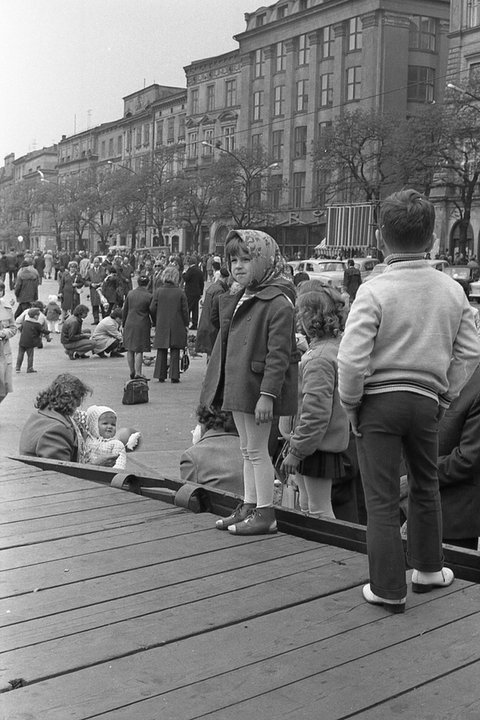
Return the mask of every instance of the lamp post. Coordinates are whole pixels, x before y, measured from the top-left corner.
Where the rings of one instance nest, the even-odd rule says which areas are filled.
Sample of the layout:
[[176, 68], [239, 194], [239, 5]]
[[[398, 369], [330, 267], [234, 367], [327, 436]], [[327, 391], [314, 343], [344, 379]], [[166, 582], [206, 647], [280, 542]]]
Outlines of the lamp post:
[[252, 221], [252, 198], [258, 191], [255, 187], [255, 181], [260, 178], [263, 172], [280, 167], [277, 161], [263, 167], [251, 167], [246, 163], [242, 157], [232, 151], [222, 147], [220, 141], [214, 145], [206, 141], [202, 141], [202, 145], [221, 152], [232, 157], [242, 170], [243, 176], [243, 188], [245, 199], [245, 207], [242, 213], [243, 225], [249, 227]]

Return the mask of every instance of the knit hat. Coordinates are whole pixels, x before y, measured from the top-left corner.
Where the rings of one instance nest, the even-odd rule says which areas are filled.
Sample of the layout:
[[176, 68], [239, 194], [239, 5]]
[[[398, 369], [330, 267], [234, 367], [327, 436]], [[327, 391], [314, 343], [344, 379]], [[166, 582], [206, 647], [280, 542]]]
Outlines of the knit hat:
[[108, 412], [113, 414], [116, 419], [117, 415], [114, 410], [106, 406], [101, 406], [93, 405], [88, 407], [86, 411], [86, 424], [88, 432], [95, 438], [101, 437], [99, 435], [98, 424], [100, 416]]
[[56, 303], [58, 300], [58, 296], [53, 294], [48, 296], [48, 301], [52, 303]]

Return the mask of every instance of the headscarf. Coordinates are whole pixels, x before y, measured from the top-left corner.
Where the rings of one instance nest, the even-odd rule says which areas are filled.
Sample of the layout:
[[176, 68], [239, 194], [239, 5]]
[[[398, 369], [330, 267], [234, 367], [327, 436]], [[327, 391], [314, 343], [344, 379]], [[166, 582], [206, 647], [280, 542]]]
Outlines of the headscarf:
[[86, 416], [86, 424], [87, 430], [92, 437], [99, 439], [100, 437], [98, 425], [99, 420], [100, 416], [107, 412], [111, 413], [117, 418], [117, 414], [111, 408], [106, 406], [101, 406], [93, 405], [88, 407], [85, 414]]
[[[286, 271], [286, 263], [275, 240], [269, 235], [263, 231], [252, 229], [235, 229], [230, 231], [226, 238], [226, 245], [230, 239], [237, 237], [247, 246], [252, 261], [253, 271], [253, 281], [250, 289], [255, 289], [268, 283], [277, 278], [288, 278]], [[227, 260], [228, 267], [231, 272], [231, 259], [229, 254]]]

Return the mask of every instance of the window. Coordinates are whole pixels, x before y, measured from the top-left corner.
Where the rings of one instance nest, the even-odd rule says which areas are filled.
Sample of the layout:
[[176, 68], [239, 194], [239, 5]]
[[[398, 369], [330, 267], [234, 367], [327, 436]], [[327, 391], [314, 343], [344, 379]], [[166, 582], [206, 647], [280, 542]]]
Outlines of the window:
[[175, 137], [175, 118], [171, 117], [173, 118], [168, 118], [167, 123], [167, 142], [171, 145], [174, 141]]
[[331, 172], [326, 170], [318, 169], [316, 175], [316, 202], [319, 208], [323, 208], [327, 203], [329, 198], [329, 194], [331, 183]]
[[283, 180], [282, 175], [275, 174], [271, 176], [268, 189], [269, 195], [269, 201], [272, 209], [278, 209], [280, 206], [282, 194], [283, 186]]
[[252, 148], [257, 148], [261, 146], [262, 144], [262, 137], [263, 137], [262, 133], [255, 133], [257, 134], [252, 134], [251, 139], [251, 144]]
[[145, 124], [143, 130], [143, 141], [145, 146], [148, 146], [150, 142], [150, 126], [149, 124]]
[[214, 148], [213, 147], [213, 129], [206, 129], [203, 133], [203, 142], [208, 143], [208, 145], [202, 145], [202, 152], [203, 156], [212, 156]]
[[349, 19], [348, 36], [348, 50], [351, 51], [360, 50], [362, 47], [362, 27], [361, 22], [359, 17]]
[[197, 157], [198, 149], [198, 132], [192, 132], [188, 134], [188, 158], [192, 159]]
[[286, 67], [286, 47], [284, 42], [280, 42], [276, 44], [276, 63], [275, 68], [276, 72], [284, 71]]
[[198, 88], [196, 88], [191, 90], [191, 110], [192, 114], [197, 114], [199, 111], [199, 92]]
[[321, 53], [322, 59], [328, 58], [333, 56], [334, 33], [331, 24], [323, 29], [322, 36]]
[[287, 4], [283, 5], [282, 5], [277, 8], [277, 19], [281, 19], [287, 16], [288, 6]]
[[256, 49], [254, 57], [254, 77], [257, 78], [262, 77], [264, 72], [264, 53], [263, 49]]
[[310, 48], [308, 36], [304, 34], [298, 37], [298, 48], [297, 63], [299, 66], [304, 65], [308, 65], [309, 61]]
[[225, 84], [226, 94], [226, 101], [225, 103], [226, 107], [231, 107], [237, 104], [237, 100], [236, 79], [227, 80]]
[[109, 157], [113, 157], [114, 155], [114, 139], [112, 138], [110, 139], [109, 140], [109, 147], [108, 151]]
[[333, 104], [333, 73], [325, 73], [320, 76], [320, 107], [331, 107]]
[[123, 145], [123, 139], [122, 135], [119, 135], [117, 138], [117, 155], [120, 156], [122, 155]]
[[299, 126], [294, 129], [294, 157], [296, 158], [305, 157], [307, 153], [307, 126]]
[[355, 66], [347, 69], [347, 101], [351, 101], [360, 99], [361, 95], [361, 66]]
[[284, 114], [285, 104], [285, 85], [279, 85], [274, 88], [274, 116], [279, 116]]
[[142, 130], [141, 126], [136, 128], [136, 141], [135, 139], [136, 148], [140, 148], [141, 147], [142, 137]]
[[262, 14], [256, 16], [256, 27], [260, 27], [264, 25], [265, 23], [266, 17], [266, 13], [262, 13]]
[[180, 140], [185, 138], [185, 126], [186, 116], [184, 115], [180, 115], [179, 118], [178, 139]]
[[207, 89], [207, 112], [212, 112], [215, 108], [215, 85], [208, 85], [206, 91]]
[[474, 27], [480, 25], [480, 0], [471, 0], [470, 4], [469, 11], [468, 23], [469, 27]]
[[476, 85], [479, 83], [480, 79], [480, 64], [479, 62], [475, 62], [470, 64], [469, 69], [469, 82]]
[[324, 139], [325, 135], [329, 133], [332, 127], [332, 121], [323, 121], [318, 123], [318, 140], [320, 141]]
[[132, 149], [132, 131], [130, 130], [127, 131], [127, 136], [126, 149], [127, 153], [130, 153]]
[[225, 150], [230, 151], [235, 151], [235, 126], [228, 126], [223, 128], [223, 146]]
[[272, 152], [273, 160], [278, 161], [283, 160], [284, 156], [284, 130], [277, 130], [272, 132]]
[[412, 16], [410, 22], [409, 45], [411, 49], [417, 49], [422, 50], [435, 51], [436, 47], [436, 20], [433, 18], [421, 16]]
[[408, 71], [408, 79], [407, 100], [414, 102], [434, 102], [434, 95], [435, 73], [434, 69], [421, 66], [409, 66]]
[[302, 11], [307, 9], [308, 7], [308, 0], [299, 0], [299, 11]]
[[106, 141], [102, 140], [104, 141], [101, 141], [100, 150], [100, 157], [102, 158], [106, 157]]
[[156, 144], [159, 145], [163, 144], [163, 120], [158, 120], [156, 126]]
[[293, 197], [292, 199], [294, 208], [300, 208], [304, 206], [305, 196], [305, 190], [306, 172], [293, 173]]
[[258, 91], [253, 93], [253, 111], [252, 120], [257, 121], [262, 119], [263, 101], [263, 95], [264, 95], [263, 91]]
[[308, 103], [307, 80], [299, 80], [296, 85], [296, 110], [300, 112], [303, 111], [307, 111], [308, 107]]

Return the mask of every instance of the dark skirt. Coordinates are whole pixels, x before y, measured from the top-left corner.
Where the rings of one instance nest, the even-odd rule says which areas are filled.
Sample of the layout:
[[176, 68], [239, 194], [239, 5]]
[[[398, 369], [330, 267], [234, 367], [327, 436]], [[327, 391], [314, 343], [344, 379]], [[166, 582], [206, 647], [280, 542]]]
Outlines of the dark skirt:
[[312, 454], [303, 459], [300, 464], [297, 471], [301, 474], [311, 477], [326, 478], [330, 479], [343, 477], [346, 473], [343, 453], [324, 452], [317, 450]]

